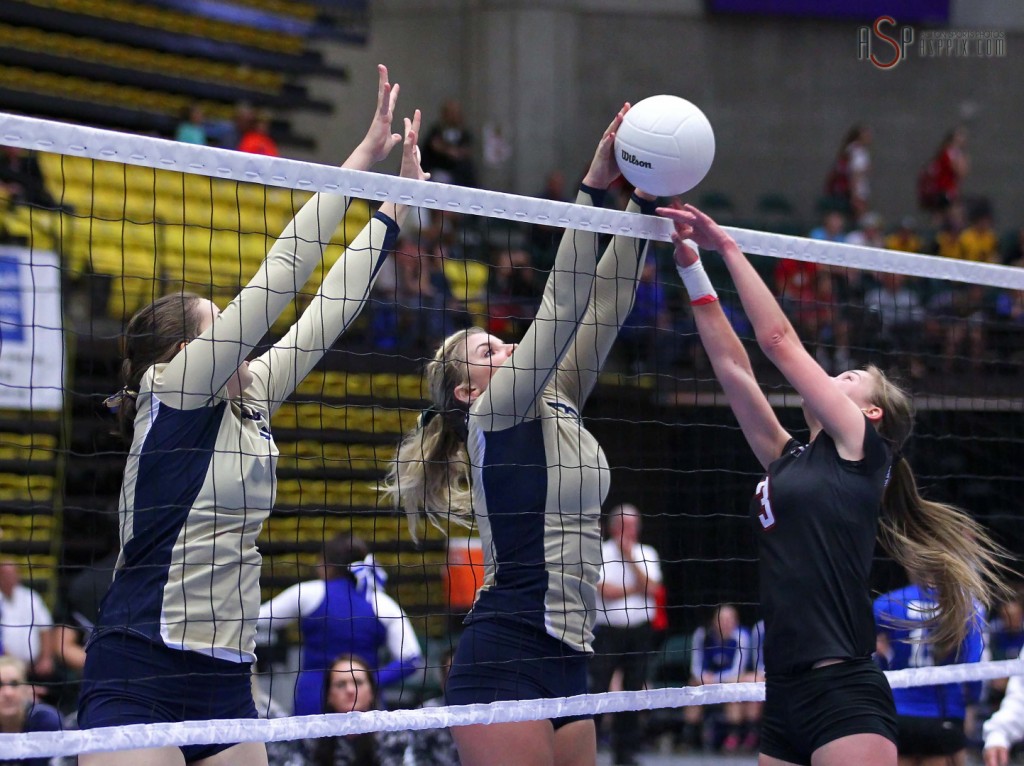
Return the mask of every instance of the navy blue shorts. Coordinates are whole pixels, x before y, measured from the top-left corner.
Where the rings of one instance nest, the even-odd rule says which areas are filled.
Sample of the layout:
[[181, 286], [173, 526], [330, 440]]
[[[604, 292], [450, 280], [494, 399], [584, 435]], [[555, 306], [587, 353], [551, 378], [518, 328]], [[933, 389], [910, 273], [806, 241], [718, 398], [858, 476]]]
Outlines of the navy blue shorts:
[[[459, 641], [445, 689], [446, 704], [457, 705], [563, 697], [587, 693], [587, 667], [590, 655], [573, 649], [539, 629], [523, 623], [501, 620], [477, 620], [467, 626]], [[577, 720], [588, 720], [592, 715], [552, 719], [555, 729]]]
[[[217, 659], [193, 652], [171, 649], [138, 636], [118, 631], [99, 634], [89, 643], [79, 699], [78, 725], [82, 729], [141, 723], [175, 722], [195, 720], [258, 718], [252, 695], [250, 664]], [[186, 746], [180, 748], [187, 763], [209, 757], [230, 747], [235, 743]]]
[[868, 733], [881, 735], [895, 743], [897, 739], [896, 713], [891, 689], [885, 676], [871, 658], [861, 658], [790, 674], [766, 674], [766, 700], [763, 712], [760, 750], [763, 754], [795, 764], [811, 764], [811, 753], [828, 743], [845, 736]]

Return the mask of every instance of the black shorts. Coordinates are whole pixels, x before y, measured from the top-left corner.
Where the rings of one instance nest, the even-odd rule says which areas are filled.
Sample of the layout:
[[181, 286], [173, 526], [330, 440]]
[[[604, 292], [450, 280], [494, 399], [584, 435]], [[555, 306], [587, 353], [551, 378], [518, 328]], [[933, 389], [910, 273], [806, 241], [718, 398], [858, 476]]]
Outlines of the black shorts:
[[766, 702], [764, 707], [760, 750], [763, 754], [795, 764], [810, 765], [812, 752], [839, 738], [856, 734], [877, 734], [897, 743], [896, 713], [891, 689], [883, 673], [870, 658], [860, 658], [791, 674], [766, 674]]
[[898, 733], [898, 750], [900, 755], [915, 756], [941, 756], [952, 755], [964, 749], [967, 745], [963, 719], [904, 716], [900, 715], [897, 719]]
[[[457, 705], [576, 696], [587, 693], [587, 668], [590, 655], [573, 649], [538, 628], [511, 620], [478, 620], [469, 624], [459, 640], [445, 688], [446, 704]], [[555, 729], [578, 720], [592, 719], [592, 715], [551, 719]]]
[[[89, 643], [79, 700], [78, 723], [81, 730], [130, 724], [192, 721], [197, 720], [258, 718], [252, 694], [250, 663], [237, 663], [192, 652], [173, 649], [133, 634], [110, 631], [95, 636]], [[186, 763], [210, 757], [234, 745], [227, 743], [180, 746]]]

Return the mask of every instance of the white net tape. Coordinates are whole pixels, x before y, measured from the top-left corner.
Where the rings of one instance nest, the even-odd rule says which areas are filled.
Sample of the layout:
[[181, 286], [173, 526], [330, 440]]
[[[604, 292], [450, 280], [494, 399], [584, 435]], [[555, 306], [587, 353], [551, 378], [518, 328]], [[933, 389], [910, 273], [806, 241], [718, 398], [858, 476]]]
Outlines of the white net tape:
[[[322, 191], [375, 201], [387, 200], [433, 209], [550, 226], [629, 235], [644, 239], [671, 241], [671, 225], [664, 219], [498, 192], [404, 179], [389, 175], [349, 170], [288, 159], [256, 156], [240, 152], [0, 113], [0, 144], [114, 162], [314, 192]], [[745, 253], [814, 262], [830, 265], [1024, 290], [1024, 269], [931, 256], [903, 253], [884, 249], [813, 240], [807, 238], [726, 227]]]
[[[612, 692], [561, 698], [405, 710], [358, 712], [272, 719], [196, 721], [177, 723], [139, 724], [84, 731], [44, 732], [24, 734], [0, 734], [0, 751], [8, 758], [42, 757], [156, 747], [246, 742], [266, 742], [358, 734], [376, 731], [415, 730], [479, 724], [502, 723], [618, 712], [764, 700], [764, 683], [733, 683], [627, 692]], [[989, 680], [1024, 673], [1024, 660], [1014, 660], [920, 668], [886, 672], [893, 688]]]

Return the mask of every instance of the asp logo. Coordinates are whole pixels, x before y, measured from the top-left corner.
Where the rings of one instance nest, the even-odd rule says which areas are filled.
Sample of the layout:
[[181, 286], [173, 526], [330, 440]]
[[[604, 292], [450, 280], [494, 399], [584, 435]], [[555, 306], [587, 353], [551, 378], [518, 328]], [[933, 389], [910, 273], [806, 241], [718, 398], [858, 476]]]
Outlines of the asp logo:
[[908, 57], [908, 50], [914, 41], [914, 28], [906, 25], [898, 26], [894, 18], [886, 15], [878, 17], [870, 27], [865, 26], [859, 27], [857, 40], [858, 60], [869, 60], [877, 69], [886, 70], [894, 68]]

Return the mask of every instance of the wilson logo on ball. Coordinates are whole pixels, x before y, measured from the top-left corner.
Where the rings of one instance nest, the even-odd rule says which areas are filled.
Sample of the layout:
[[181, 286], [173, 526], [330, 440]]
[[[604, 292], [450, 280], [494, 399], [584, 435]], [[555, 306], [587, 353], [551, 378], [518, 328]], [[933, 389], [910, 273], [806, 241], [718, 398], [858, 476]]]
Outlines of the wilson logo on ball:
[[652, 164], [647, 161], [641, 160], [634, 155], [622, 150], [621, 155], [622, 160], [638, 167], [650, 169], [652, 168]]
[[670, 196], [683, 193], [695, 187], [706, 175], [712, 164], [715, 151], [714, 132], [706, 116], [691, 102], [674, 95], [659, 95], [646, 98], [633, 105], [626, 113], [616, 132], [614, 156], [625, 179], [634, 186], [655, 196]]

